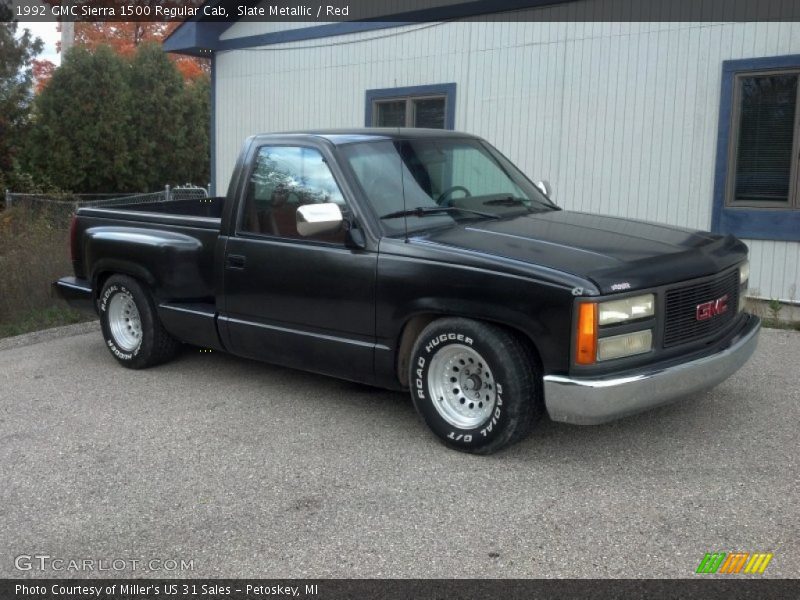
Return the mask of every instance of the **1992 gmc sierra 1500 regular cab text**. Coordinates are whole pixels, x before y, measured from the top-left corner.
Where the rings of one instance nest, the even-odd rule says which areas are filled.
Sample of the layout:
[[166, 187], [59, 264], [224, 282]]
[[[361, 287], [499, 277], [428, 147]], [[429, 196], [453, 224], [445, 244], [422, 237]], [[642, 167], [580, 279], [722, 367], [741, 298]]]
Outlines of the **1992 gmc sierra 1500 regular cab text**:
[[748, 276], [747, 247], [736, 238], [618, 218], [565, 211], [550, 202], [547, 183], [533, 183], [491, 145], [471, 135], [435, 130], [357, 130], [258, 135], [246, 140], [225, 198], [79, 209], [72, 223], [71, 250], [75, 274], [54, 284], [65, 300], [99, 312], [106, 345], [121, 365], [142, 369], [171, 359], [182, 342], [396, 390], [410, 389], [413, 403], [433, 432], [452, 448], [487, 454], [524, 437], [546, 409], [553, 420], [583, 424], [599, 423], [671, 401], [718, 384], [742, 366], [756, 349], [760, 321], [741, 309]]

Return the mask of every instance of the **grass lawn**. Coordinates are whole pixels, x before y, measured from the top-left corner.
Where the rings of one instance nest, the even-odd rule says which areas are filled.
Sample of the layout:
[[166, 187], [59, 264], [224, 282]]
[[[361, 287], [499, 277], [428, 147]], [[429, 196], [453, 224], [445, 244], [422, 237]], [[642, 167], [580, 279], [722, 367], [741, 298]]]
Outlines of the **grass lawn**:
[[0, 338], [4, 338], [40, 330], [92, 320], [96, 318], [92, 315], [74, 310], [65, 305], [35, 309], [15, 315], [14, 319], [7, 322], [0, 322]]

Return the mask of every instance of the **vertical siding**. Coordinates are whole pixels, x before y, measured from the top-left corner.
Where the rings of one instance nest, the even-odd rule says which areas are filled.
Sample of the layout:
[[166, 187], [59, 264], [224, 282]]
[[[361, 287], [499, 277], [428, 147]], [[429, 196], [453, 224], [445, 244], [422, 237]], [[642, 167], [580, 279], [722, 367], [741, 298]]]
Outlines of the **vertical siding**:
[[[363, 126], [365, 89], [457, 82], [456, 128], [484, 136], [533, 177], [548, 178], [554, 186], [556, 200], [565, 208], [652, 220], [701, 230], [710, 227], [722, 60], [800, 53], [800, 22], [737, 23], [601, 22], [579, 21], [593, 5], [577, 2], [544, 9], [550, 18], [569, 17], [575, 21], [528, 22], [493, 20], [424, 24], [248, 50], [222, 52], [217, 55], [217, 182], [223, 189], [243, 139], [252, 133], [296, 129]], [[790, 298], [792, 285], [800, 287], [800, 243], [749, 241], [752, 255], [752, 286], [762, 297]], [[250, 35], [271, 24], [245, 23], [233, 26], [225, 36]], [[623, 10], [635, 0], [615, 0]]]

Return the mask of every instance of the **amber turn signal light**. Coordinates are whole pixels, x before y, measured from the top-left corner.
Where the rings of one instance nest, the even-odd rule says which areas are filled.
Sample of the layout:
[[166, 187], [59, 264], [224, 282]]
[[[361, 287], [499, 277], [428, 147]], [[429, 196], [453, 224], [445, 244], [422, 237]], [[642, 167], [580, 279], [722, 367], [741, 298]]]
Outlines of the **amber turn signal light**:
[[579, 305], [576, 344], [576, 353], [575, 360], [576, 364], [585, 365], [595, 364], [596, 360], [597, 336], [597, 327], [598, 311], [596, 303], [584, 302]]

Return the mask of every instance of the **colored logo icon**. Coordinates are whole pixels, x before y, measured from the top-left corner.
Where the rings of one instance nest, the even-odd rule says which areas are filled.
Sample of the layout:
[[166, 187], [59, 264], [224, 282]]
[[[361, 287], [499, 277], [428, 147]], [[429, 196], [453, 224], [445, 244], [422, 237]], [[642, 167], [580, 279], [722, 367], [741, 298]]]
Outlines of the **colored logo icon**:
[[704, 557], [701, 561], [696, 571], [699, 574], [738, 574], [742, 573], [749, 574], [763, 574], [769, 563], [773, 557], [773, 553], [757, 553], [737, 552], [729, 553], [719, 552], [717, 553], [706, 553]]

